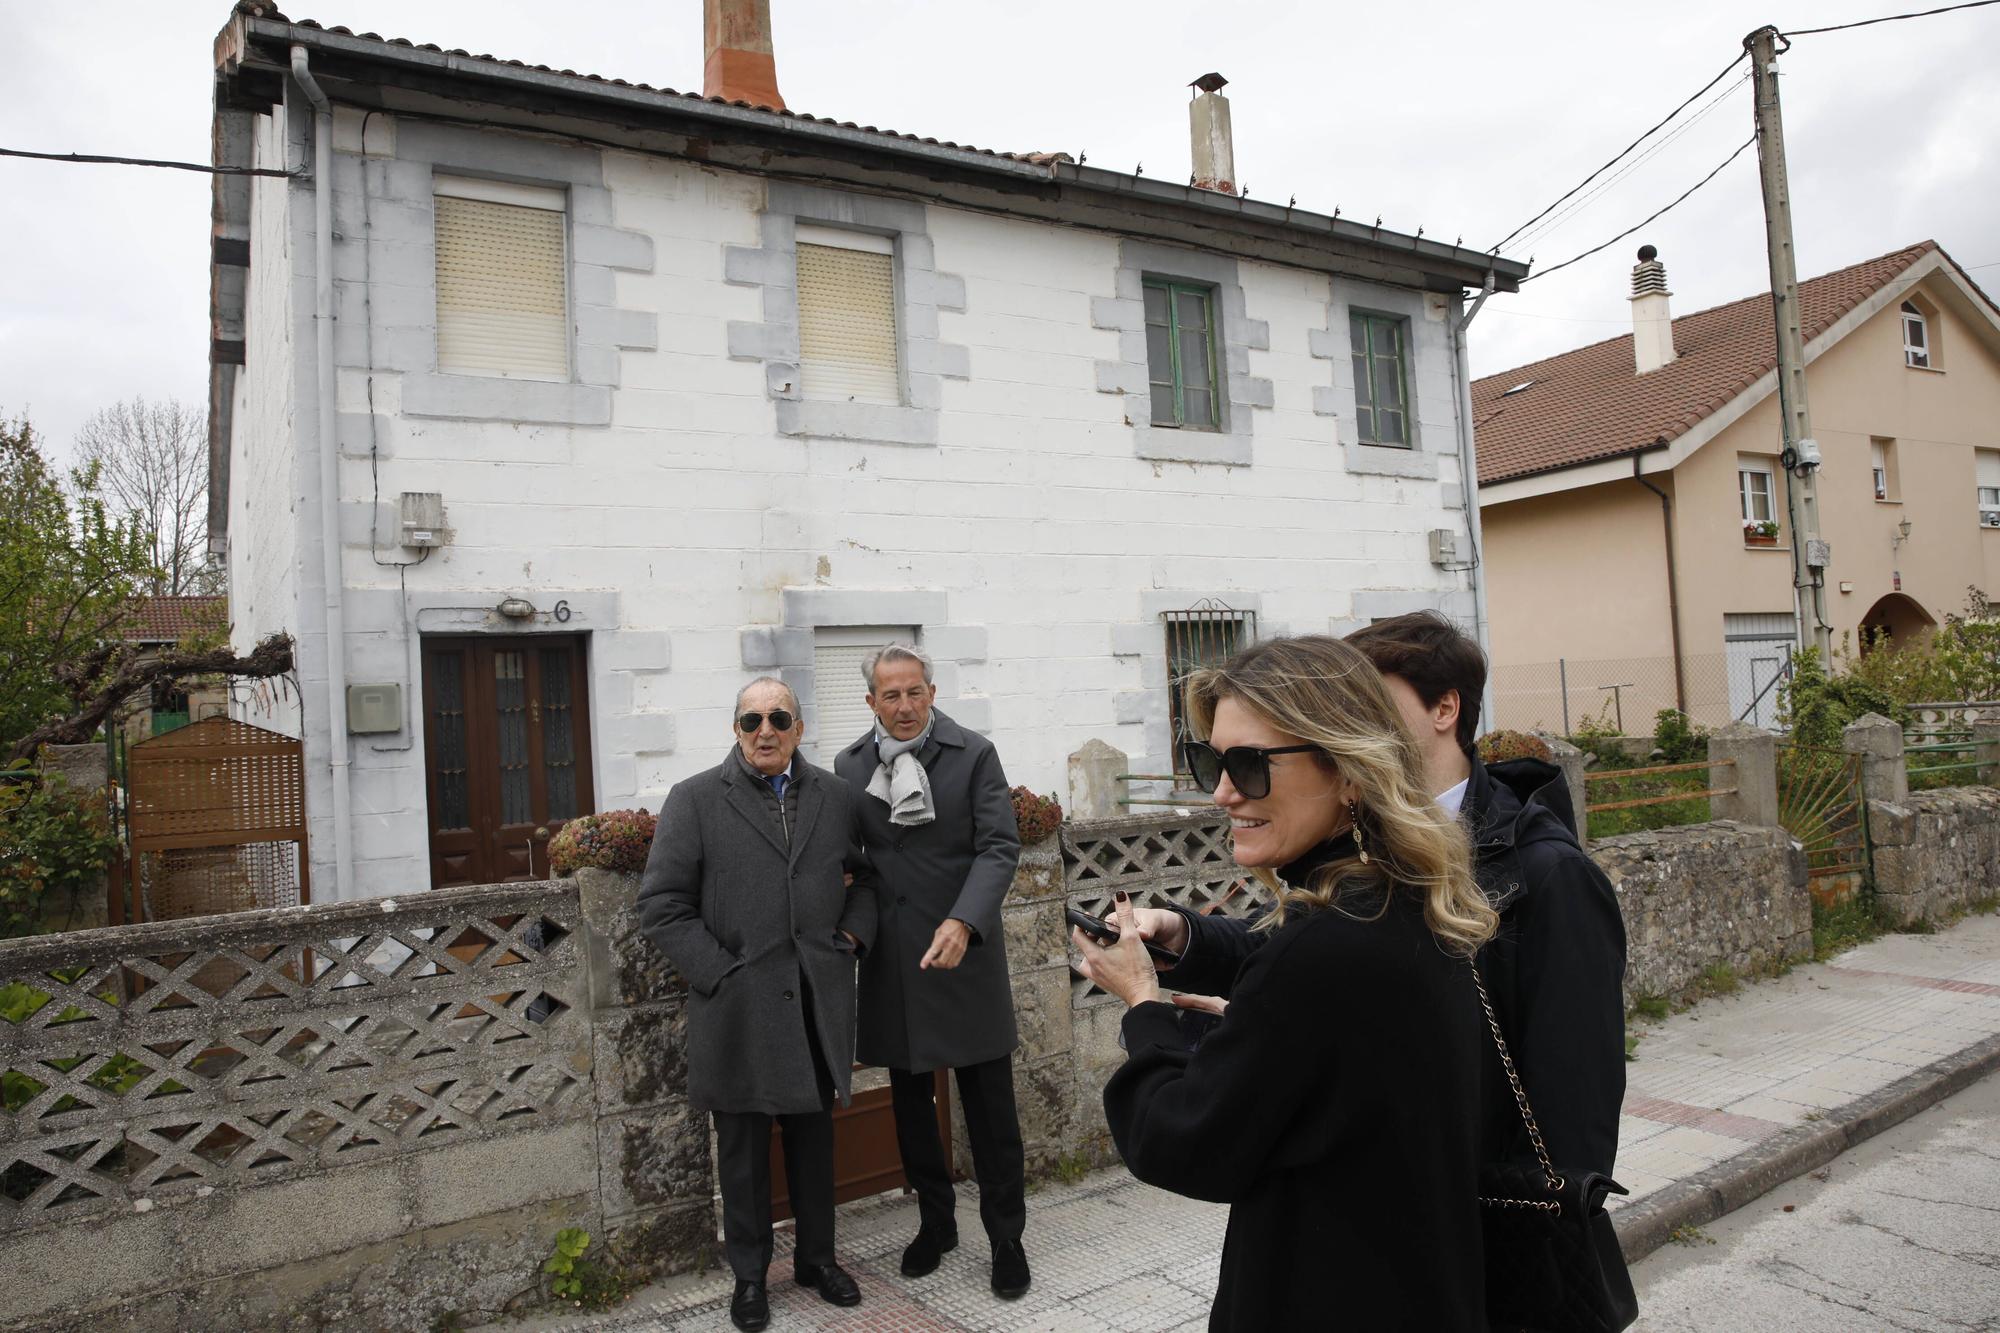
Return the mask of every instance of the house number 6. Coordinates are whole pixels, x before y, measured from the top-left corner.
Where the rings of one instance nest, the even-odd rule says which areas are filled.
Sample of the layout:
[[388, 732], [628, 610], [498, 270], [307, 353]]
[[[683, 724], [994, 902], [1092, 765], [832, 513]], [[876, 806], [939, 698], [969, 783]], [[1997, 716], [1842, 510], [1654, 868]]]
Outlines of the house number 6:
[[560, 623], [567, 623], [571, 617], [571, 610], [567, 600], [559, 600], [555, 605], [552, 611], [553, 618]]

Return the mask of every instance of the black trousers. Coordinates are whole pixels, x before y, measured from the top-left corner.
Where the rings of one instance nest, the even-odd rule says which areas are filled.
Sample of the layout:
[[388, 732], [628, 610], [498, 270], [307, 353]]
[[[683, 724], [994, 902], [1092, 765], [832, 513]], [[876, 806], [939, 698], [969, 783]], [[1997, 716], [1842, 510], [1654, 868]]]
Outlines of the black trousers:
[[717, 1173], [722, 1199], [724, 1248], [732, 1272], [738, 1280], [764, 1281], [773, 1252], [770, 1138], [774, 1122], [780, 1134], [790, 1204], [795, 1218], [795, 1265], [822, 1266], [834, 1263], [834, 1161], [832, 1115], [833, 1082], [819, 1046], [809, 993], [802, 991], [808, 1043], [812, 1049], [821, 1107], [819, 1111], [784, 1115], [718, 1111], [713, 1114], [717, 1140]]
[[[981, 1220], [991, 1241], [1019, 1241], [1025, 1228], [1024, 1153], [1013, 1087], [1011, 1056], [954, 1070], [980, 1192]], [[955, 1194], [938, 1123], [934, 1073], [890, 1069], [892, 1101], [900, 1154], [906, 1177], [918, 1196], [921, 1223], [940, 1230], [955, 1230]]]

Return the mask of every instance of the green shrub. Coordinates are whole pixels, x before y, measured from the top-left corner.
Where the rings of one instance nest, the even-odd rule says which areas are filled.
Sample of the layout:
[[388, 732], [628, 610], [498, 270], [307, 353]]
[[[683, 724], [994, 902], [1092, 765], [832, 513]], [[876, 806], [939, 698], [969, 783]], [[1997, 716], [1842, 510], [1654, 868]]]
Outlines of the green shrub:
[[656, 828], [656, 816], [644, 809], [629, 809], [582, 816], [568, 820], [548, 845], [552, 874], [567, 877], [583, 867], [637, 874], [644, 869]]
[[1852, 670], [1831, 674], [1816, 648], [1804, 648], [1793, 654], [1791, 678], [1779, 686], [1779, 720], [1795, 744], [1834, 749], [1841, 748], [1843, 728], [1867, 714], [1875, 713], [1907, 726], [1909, 713], [1882, 685]]
[[99, 887], [101, 874], [119, 848], [101, 796], [71, 789], [59, 776], [42, 778], [24, 777], [0, 783], [0, 938], [33, 934], [41, 930], [49, 900], [66, 894], [72, 911], [80, 894]]
[[1016, 785], [1010, 789], [1019, 834], [1023, 844], [1032, 844], [1055, 833], [1063, 821], [1063, 809], [1055, 795], [1042, 796], [1023, 786]]
[[1656, 715], [1654, 738], [1656, 748], [1662, 755], [1660, 762], [1668, 764], [1700, 762], [1708, 757], [1708, 730], [1692, 723], [1684, 713], [1674, 709], [1662, 709]]

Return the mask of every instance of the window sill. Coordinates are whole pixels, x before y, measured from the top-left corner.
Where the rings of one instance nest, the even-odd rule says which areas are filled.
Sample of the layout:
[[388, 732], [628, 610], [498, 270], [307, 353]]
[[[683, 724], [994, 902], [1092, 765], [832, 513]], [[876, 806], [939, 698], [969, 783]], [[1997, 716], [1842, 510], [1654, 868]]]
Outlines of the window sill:
[[1880, 505], [1899, 506], [1904, 502], [1899, 498], [1893, 498], [1875, 497], [1875, 503]]
[[1906, 369], [1927, 374], [1943, 375], [1947, 372], [1944, 367], [1930, 366], [1919, 366], [1911, 365], [1906, 362]]
[[1757, 544], [1745, 542], [1743, 546], [1744, 550], [1748, 551], [1789, 553], [1792, 549], [1789, 545], [1777, 544]]

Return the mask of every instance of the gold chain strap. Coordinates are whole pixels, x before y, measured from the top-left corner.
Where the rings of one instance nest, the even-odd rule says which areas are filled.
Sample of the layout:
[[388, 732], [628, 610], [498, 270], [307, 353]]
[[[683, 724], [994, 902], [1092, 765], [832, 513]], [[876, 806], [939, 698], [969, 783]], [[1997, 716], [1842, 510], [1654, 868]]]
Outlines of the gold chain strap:
[[[1502, 1033], [1481, 974], [1475, 963], [1469, 963], [1481, 1003], [1494, 1043], [1497, 1048], [1517, 1106], [1528, 1133], [1547, 1186], [1552, 1193], [1560, 1193], [1564, 1188], [1564, 1182], [1555, 1172], [1523, 1086]], [[1502, 1206], [1543, 1208], [1550, 1211], [1560, 1211], [1559, 1204], [1514, 1200], [1482, 1199], [1482, 1202]]]

